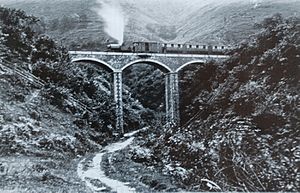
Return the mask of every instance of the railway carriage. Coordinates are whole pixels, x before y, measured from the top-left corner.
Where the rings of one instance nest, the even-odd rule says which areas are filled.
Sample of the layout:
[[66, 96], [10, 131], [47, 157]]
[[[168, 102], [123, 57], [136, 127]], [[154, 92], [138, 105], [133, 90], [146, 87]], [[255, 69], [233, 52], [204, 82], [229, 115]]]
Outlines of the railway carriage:
[[108, 51], [123, 52], [144, 53], [149, 53], [180, 54], [216, 54], [214, 55], [220, 54], [224, 54], [228, 48], [229, 47], [223, 46], [201, 45], [179, 44], [168, 43], [148, 42], [133, 42], [132, 44], [128, 45], [129, 44], [124, 45], [116, 44], [111, 44], [107, 45]]

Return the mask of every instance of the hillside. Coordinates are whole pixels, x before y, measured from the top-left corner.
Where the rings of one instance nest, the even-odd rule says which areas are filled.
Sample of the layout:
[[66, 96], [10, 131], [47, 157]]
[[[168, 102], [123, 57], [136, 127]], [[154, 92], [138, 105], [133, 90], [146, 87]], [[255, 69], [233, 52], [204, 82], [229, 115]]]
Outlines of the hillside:
[[[285, 20], [279, 15], [263, 20], [261, 25], [265, 27], [263, 31], [234, 50], [230, 59], [223, 63], [212, 62], [200, 67], [191, 67], [191, 71], [181, 75], [181, 100], [185, 101], [181, 106], [181, 127], [165, 128], [165, 127], [149, 129], [141, 133], [135, 143], [121, 152], [113, 154], [114, 165], [125, 174], [129, 171], [140, 175], [130, 175], [132, 182], [142, 182], [156, 191], [172, 191], [176, 190], [201, 191], [248, 191], [252, 192], [265, 191], [285, 191], [296, 192], [300, 191], [299, 170], [297, 164], [300, 160], [299, 151], [299, 105], [300, 49], [299, 18]], [[122, 180], [128, 179], [128, 175], [122, 176], [112, 172], [112, 177]], [[117, 163], [127, 163], [125, 168]]]
[[177, 29], [178, 36], [176, 41], [182, 41], [186, 40], [190, 42], [205, 42], [215, 44], [235, 44], [243, 40], [260, 31], [259, 23], [261, 23], [265, 17], [270, 17], [278, 12], [285, 17], [300, 15], [300, 2], [296, 1], [292, 2], [288, 1], [263, 1], [255, 6], [255, 4], [250, 4], [246, 1], [244, 2], [234, 2], [222, 5], [222, 4], [214, 6], [208, 5], [198, 10], [191, 14], [184, 24]]
[[37, 87], [29, 81], [15, 74], [14, 71], [6, 68], [1, 64], [0, 67], [0, 130], [0, 148], [1, 156], [0, 163], [1, 169], [0, 174], [1, 178], [0, 183], [0, 187], [1, 191], [5, 191], [14, 190], [15, 192], [50, 191], [61, 191], [84, 192], [88, 190], [76, 175], [76, 169], [74, 166], [79, 160], [79, 156], [94, 151], [100, 147], [85, 137], [87, 133], [75, 124], [77, 118], [67, 113], [63, 112], [46, 100], [44, 96], [44, 90]]
[[100, 48], [102, 43], [109, 39], [108, 35], [104, 33], [103, 26], [103, 22], [96, 12], [90, 9], [95, 6], [95, 1], [91, 0], [82, 1], [78, 0], [72, 1], [57, 1], [59, 0], [51, 1], [37, 1], [31, 0], [29, 1], [10, 1], [4, 2], [4, 5], [9, 7], [18, 8], [24, 10], [29, 14], [35, 15], [41, 19], [40, 25], [43, 26], [43, 32], [57, 40], [58, 43], [75, 48], [79, 45], [83, 48], [88, 48], [94, 47]]
[[[120, 2], [127, 21], [125, 28], [125, 41], [156, 41], [186, 43], [184, 42], [199, 43], [226, 44], [235, 44], [246, 38], [250, 35], [257, 33], [260, 29], [258, 25], [264, 18], [279, 13], [286, 17], [300, 15], [300, 2], [296, 0], [282, 1], [284, 0], [269, 1], [250, 1], [252, 2], [238, 0], [222, 1], [192, 1], [188, 0], [182, 1], [176, 0], [171, 3], [167, 0], [161, 1], [133, 1], [128, 0]], [[89, 49], [104, 49], [103, 44], [109, 39], [113, 40], [104, 31], [104, 21], [97, 13], [101, 8], [101, 1], [91, 0], [80, 1], [78, 0], [73, 1], [67, 0], [62, 1], [54, 0], [56, 1], [32, 0], [24, 1], [18, 0], [10, 1], [2, 0], [2, 4], [11, 7], [20, 8], [31, 14], [41, 17], [45, 28], [45, 32], [62, 43], [72, 47], [72, 49], [78, 48]]]
[[[23, 11], [0, 7], [0, 131], [0, 191], [25, 192], [91, 192], [77, 175], [76, 167], [81, 157], [91, 155], [112, 141], [119, 138], [114, 131], [114, 104], [111, 98], [111, 75], [93, 65], [82, 64], [78, 65], [69, 63], [69, 57], [64, 48], [58, 45], [50, 38], [35, 31], [39, 28], [36, 17], [26, 15]], [[146, 123], [140, 117], [150, 113], [137, 100], [131, 97], [125, 85], [125, 99], [124, 115], [126, 131], [143, 127]]]
[[[272, 191], [300, 191], [299, 162], [299, 109], [300, 19], [296, 17], [287, 19], [286, 16], [298, 14], [298, 1], [292, 1], [286, 5], [283, 1], [273, 1], [271, 5], [264, 1], [251, 1], [251, 3], [237, 4], [235, 0], [229, 1], [205, 1], [200, 7], [199, 1], [183, 0], [189, 5], [180, 7], [177, 0], [165, 9], [167, 1], [154, 0], [156, 8], [151, 7], [151, 3], [144, 1], [134, 4], [130, 1], [123, 1], [122, 5], [132, 19], [128, 20], [126, 31], [131, 31], [125, 39], [131, 39], [181, 41], [200, 41], [231, 43], [244, 41], [229, 52], [230, 58], [223, 63], [211, 62], [201, 65], [190, 65], [180, 72], [180, 98], [181, 126], [170, 127], [164, 126], [164, 74], [153, 67], [144, 64], [126, 69], [124, 73], [124, 116], [126, 132], [139, 129], [135, 138], [128, 137], [133, 143], [122, 148], [113, 148], [105, 153], [102, 147], [118, 140], [124, 140], [114, 129], [115, 120], [114, 105], [112, 94], [112, 75], [96, 65], [84, 63], [71, 63], [67, 50], [62, 44], [79, 49], [100, 49], [110, 37], [104, 33], [103, 22], [95, 10], [96, 1], [88, 0], [84, 1], [56, 0], [47, 3], [43, 0], [0, 0], [11, 7], [22, 7], [29, 13], [44, 16], [41, 20], [22, 11], [0, 7], [0, 187], [0, 191], [23, 192], [90, 192], [87, 182], [101, 188], [103, 183], [92, 178], [80, 180], [76, 167], [81, 160], [82, 170], [94, 169], [92, 162], [96, 152], [103, 154], [102, 160], [95, 159], [105, 172], [106, 176], [153, 191], [242, 191], [249, 192]], [[272, 17], [261, 19], [274, 12], [283, 12]], [[206, 26], [202, 33], [196, 31], [201, 25]], [[55, 40], [44, 34], [50, 34]], [[199, 10], [205, 11], [201, 16]], [[229, 26], [224, 27], [222, 22]]]

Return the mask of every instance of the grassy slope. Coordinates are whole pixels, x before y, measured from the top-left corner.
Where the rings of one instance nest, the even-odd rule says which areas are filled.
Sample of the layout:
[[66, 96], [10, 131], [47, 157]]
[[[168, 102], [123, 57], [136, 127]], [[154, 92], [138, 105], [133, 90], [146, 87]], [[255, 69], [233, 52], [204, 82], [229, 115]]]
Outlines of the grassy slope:
[[[276, 1], [271, 3], [267, 2], [261, 4], [256, 7], [248, 3], [233, 3], [217, 7], [206, 6], [201, 9], [196, 11], [190, 15], [191, 19], [179, 28], [178, 33], [178, 41], [190, 40], [192, 42], [217, 43], [236, 43], [241, 41], [258, 32], [259, 28], [255, 27], [255, 24], [261, 23], [264, 18], [269, 17], [277, 13], [281, 14], [285, 17], [300, 15], [300, 2], [282, 2]], [[185, 35], [183, 38], [179, 35]]]
[[81, 192], [88, 192], [85, 186], [77, 176], [76, 171], [76, 166], [79, 159], [77, 155], [83, 154], [92, 149], [97, 147], [86, 139], [81, 141], [74, 136], [84, 134], [84, 130], [73, 123], [75, 119], [70, 114], [64, 113], [48, 103], [42, 96], [42, 90], [37, 88], [32, 87], [32, 85], [16, 76], [12, 72], [4, 71], [0, 67], [0, 127], [1, 131], [0, 136], [0, 164], [1, 168], [0, 175], [0, 185], [1, 191], [8, 190], [13, 190], [16, 192], [33, 192], [56, 191]]
[[[299, 70], [300, 52], [299, 19], [296, 27], [280, 23], [274, 30], [274, 27], [261, 33], [257, 40], [237, 49], [229, 60], [223, 63], [213, 63], [204, 65], [192, 73], [190, 79], [187, 78], [182, 82], [186, 84], [182, 90], [183, 94], [181, 99], [186, 100], [187, 104], [182, 112], [186, 119], [183, 126], [169, 129], [155, 129], [141, 136], [136, 146], [132, 146], [126, 153], [130, 159], [149, 167], [154, 166], [174, 178], [173, 184], [178, 183], [178, 187], [182, 187], [191, 191], [209, 191], [212, 187], [217, 191], [299, 191], [299, 170], [297, 166], [299, 159], [299, 129], [299, 112], [297, 108], [299, 101]], [[201, 179], [207, 179], [211, 180], [220, 186], [221, 190], [213, 185], [205, 182]]]
[[[22, 9], [28, 13], [36, 16], [40, 18], [45, 21], [46, 25], [45, 33], [49, 35], [63, 44], [68, 46], [74, 42], [76, 44], [84, 44], [88, 42], [92, 42], [103, 43], [110, 37], [104, 33], [103, 26], [103, 21], [99, 18], [97, 14], [93, 9], [98, 6], [94, 0], [89, 0], [81, 1], [77, 0], [73, 1], [66, 0], [62, 1], [55, 0], [46, 2], [42, 0], [43, 1], [19, 1], [5, 2], [4, 5], [9, 7]], [[61, 19], [65, 16], [71, 18], [77, 19], [81, 14], [85, 14], [87, 16], [87, 20], [80, 24], [76, 23], [74, 29], [69, 29], [62, 27], [58, 30], [54, 30], [50, 29], [50, 24], [52, 20], [57, 19]], [[83, 28], [80, 25], [87, 26]]]
[[[128, 18], [128, 22], [125, 31], [125, 40], [129, 41], [134, 40], [141, 40], [145, 41], [149, 40], [160, 41], [180, 42], [223, 43], [236, 43], [259, 31], [254, 26], [255, 23], [259, 23], [264, 17], [272, 15], [276, 13], [280, 13], [286, 16], [300, 15], [300, 2], [291, 0], [287, 2], [278, 0], [274, 1], [266, 1], [255, 7], [253, 3], [231, 0], [233, 1], [220, 1], [219, 3], [207, 4], [206, 6], [202, 3], [196, 1], [192, 3], [187, 1], [175, 4], [166, 7], [165, 1], [152, 5], [146, 2], [142, 2], [131, 4], [126, 1], [123, 6]], [[81, 28], [77, 26], [73, 29], [65, 31], [57, 30], [56, 31], [46, 30], [50, 35], [68, 45], [72, 42], [83, 44], [89, 41], [104, 43], [110, 37], [103, 31], [103, 21], [97, 15], [94, 9], [100, 6], [94, 0], [76, 1], [64, 0], [63, 2], [58, 0], [52, 1], [26, 1], [8, 1], [4, 0], [4, 5], [17, 8], [21, 8], [31, 14], [41, 17], [48, 21], [65, 16], [75, 17], [83, 13], [87, 15], [86, 28]]]
[[[27, 192], [43, 192], [47, 191], [60, 192], [90, 192], [77, 176], [77, 165], [81, 156], [97, 151], [105, 141], [111, 138], [98, 136], [105, 135], [105, 131], [84, 124], [85, 120], [81, 119], [81, 111], [74, 114], [70, 113], [70, 109], [72, 105], [66, 108], [61, 105], [52, 105], [54, 101], [59, 102], [59, 96], [50, 101], [49, 98], [52, 94], [47, 91], [49, 85], [41, 89], [34, 86], [27, 80], [0, 66], [0, 164], [0, 191]], [[125, 111], [126, 123], [137, 120], [140, 121], [143, 108], [138, 102], [131, 97], [127, 96]], [[94, 71], [93, 81], [99, 86], [100, 93], [97, 97], [101, 97], [106, 94], [109, 95], [109, 89], [100, 83], [109, 83], [104, 80], [103, 76], [96, 76]], [[100, 104], [89, 98], [90, 103], [98, 108], [100, 115], [102, 111], [101, 105], [106, 105], [108, 102], [104, 100], [104, 104]], [[86, 102], [88, 100], [84, 90], [77, 97]], [[100, 125], [104, 125], [103, 120], [108, 121], [101, 115], [97, 121]], [[74, 71], [79, 73], [88, 74], [82, 70], [73, 66]], [[79, 120], [83, 124], [77, 124]], [[68, 91], [65, 87], [63, 91]], [[93, 71], [90, 67], [89, 72]], [[81, 78], [77, 75], [76, 79]]]

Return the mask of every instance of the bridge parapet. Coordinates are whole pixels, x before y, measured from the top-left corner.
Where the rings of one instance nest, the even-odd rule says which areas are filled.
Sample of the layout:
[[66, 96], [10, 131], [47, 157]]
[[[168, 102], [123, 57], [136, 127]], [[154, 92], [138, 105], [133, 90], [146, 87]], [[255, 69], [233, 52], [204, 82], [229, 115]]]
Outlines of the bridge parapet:
[[69, 54], [71, 55], [72, 61], [88, 61], [88, 60], [100, 63], [110, 67], [113, 71], [118, 70], [123, 70], [132, 65], [138, 63], [148, 63], [153, 64], [160, 68], [166, 72], [176, 72], [184, 66], [188, 65], [192, 63], [205, 63], [212, 60], [223, 60], [229, 57], [225, 55], [200, 55], [178, 54], [166, 54], [144, 53], [133, 53], [111, 52], [103, 52], [81, 51], [70, 51]]

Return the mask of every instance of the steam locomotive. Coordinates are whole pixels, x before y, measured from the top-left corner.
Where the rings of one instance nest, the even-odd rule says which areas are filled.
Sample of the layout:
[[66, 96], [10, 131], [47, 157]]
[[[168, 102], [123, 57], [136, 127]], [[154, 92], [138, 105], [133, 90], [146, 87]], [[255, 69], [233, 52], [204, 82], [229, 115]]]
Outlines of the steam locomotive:
[[228, 47], [224, 46], [201, 45], [179, 44], [165, 43], [151, 42], [134, 42], [131, 44], [108, 44], [107, 47], [107, 51], [119, 52], [123, 52], [144, 53], [162, 53], [169, 54], [167, 53], [174, 54], [213, 54], [217, 55], [220, 54], [224, 54], [228, 49]]

